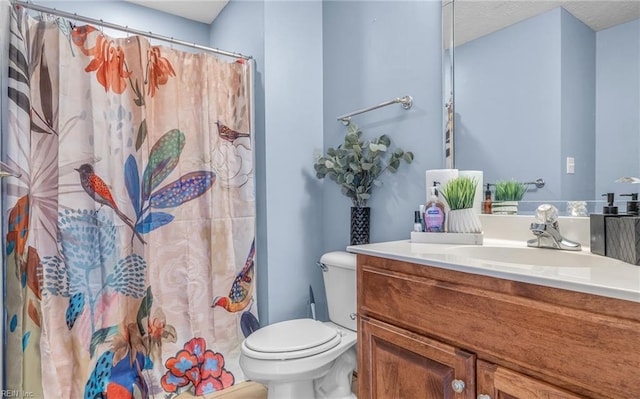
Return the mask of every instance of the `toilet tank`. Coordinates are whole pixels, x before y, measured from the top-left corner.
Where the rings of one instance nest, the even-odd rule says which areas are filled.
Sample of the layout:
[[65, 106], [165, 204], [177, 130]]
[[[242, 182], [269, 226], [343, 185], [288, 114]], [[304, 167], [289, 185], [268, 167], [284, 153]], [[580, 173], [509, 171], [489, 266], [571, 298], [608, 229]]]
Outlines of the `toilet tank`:
[[355, 331], [357, 323], [355, 318], [356, 310], [356, 254], [340, 251], [325, 253], [320, 260], [323, 271], [323, 276], [328, 308], [329, 318], [332, 322], [348, 329]]

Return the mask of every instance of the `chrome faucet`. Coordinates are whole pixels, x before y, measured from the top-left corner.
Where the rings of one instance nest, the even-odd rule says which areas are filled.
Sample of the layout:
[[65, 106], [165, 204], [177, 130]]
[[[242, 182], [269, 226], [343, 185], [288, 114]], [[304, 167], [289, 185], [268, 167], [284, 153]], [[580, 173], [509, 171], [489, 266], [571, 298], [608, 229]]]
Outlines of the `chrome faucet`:
[[537, 237], [527, 241], [528, 247], [548, 248], [577, 251], [581, 250], [581, 244], [567, 239], [562, 236], [559, 230], [558, 221], [558, 210], [552, 205], [548, 204], [544, 204], [537, 207], [536, 218], [536, 222], [531, 224], [530, 229]]

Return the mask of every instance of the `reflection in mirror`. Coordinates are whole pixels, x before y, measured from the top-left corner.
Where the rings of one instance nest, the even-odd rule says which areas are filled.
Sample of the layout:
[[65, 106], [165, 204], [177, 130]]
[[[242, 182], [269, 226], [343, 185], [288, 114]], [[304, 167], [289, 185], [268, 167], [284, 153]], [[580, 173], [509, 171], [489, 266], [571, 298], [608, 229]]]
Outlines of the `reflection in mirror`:
[[[453, 93], [454, 95], [453, 80], [454, 52], [451, 51], [443, 54], [442, 61], [443, 87], [443, 100], [444, 108], [443, 112], [444, 140], [444, 148], [445, 168], [450, 169], [455, 168], [455, 159], [454, 161], [455, 152], [453, 146], [454, 141], [453, 136], [454, 131], [453, 126], [455, 113], [454, 108]], [[452, 48], [454, 43], [453, 30], [453, 17], [454, 9], [453, 0], [442, 0], [442, 10], [443, 48]]]
[[508, 179], [527, 181], [541, 176], [547, 183], [544, 188], [528, 191], [524, 199], [538, 204], [543, 201], [601, 200], [601, 193], [615, 192], [617, 197], [621, 194], [638, 191], [639, 186], [614, 182], [622, 176], [640, 176], [640, 1], [498, 1], [453, 0], [454, 51], [445, 45], [445, 52], [455, 54], [453, 78], [444, 80], [455, 82], [455, 168], [483, 170], [485, 182]]

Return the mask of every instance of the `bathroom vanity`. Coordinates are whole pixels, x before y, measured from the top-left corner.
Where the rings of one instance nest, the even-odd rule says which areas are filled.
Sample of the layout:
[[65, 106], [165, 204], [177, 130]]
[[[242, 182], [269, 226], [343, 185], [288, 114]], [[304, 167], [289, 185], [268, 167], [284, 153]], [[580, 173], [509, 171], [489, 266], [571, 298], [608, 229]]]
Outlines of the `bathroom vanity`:
[[[586, 253], [568, 259], [567, 266], [546, 266], [536, 263], [537, 252], [528, 252], [532, 264], [511, 264], [460, 256], [452, 246], [428, 244], [413, 244], [406, 241], [348, 247], [357, 257], [358, 347], [358, 397], [362, 399], [421, 398], [509, 399], [640, 398], [640, 267], [620, 263]], [[548, 257], [563, 251], [532, 249]]]

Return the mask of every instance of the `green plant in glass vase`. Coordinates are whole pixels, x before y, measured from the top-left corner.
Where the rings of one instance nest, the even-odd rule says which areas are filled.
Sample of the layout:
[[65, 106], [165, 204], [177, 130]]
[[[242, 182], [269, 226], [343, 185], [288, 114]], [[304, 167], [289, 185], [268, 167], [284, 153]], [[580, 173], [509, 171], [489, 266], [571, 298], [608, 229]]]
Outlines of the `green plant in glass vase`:
[[[402, 161], [410, 164], [414, 158], [414, 153], [397, 148], [391, 151], [391, 140], [389, 136], [385, 135], [371, 139], [364, 139], [361, 130], [354, 124], [350, 124], [343, 142], [335, 148], [328, 148], [326, 154], [316, 158], [314, 165], [317, 178], [322, 179], [328, 177], [339, 185], [343, 194], [351, 199], [353, 206], [351, 210], [352, 219], [351, 232], [351, 244], [356, 245], [368, 242], [369, 228], [369, 209], [366, 202], [371, 198], [373, 188], [382, 184], [377, 178], [387, 170], [393, 174], [397, 171]], [[362, 238], [354, 237], [354, 229], [363, 231]]]

